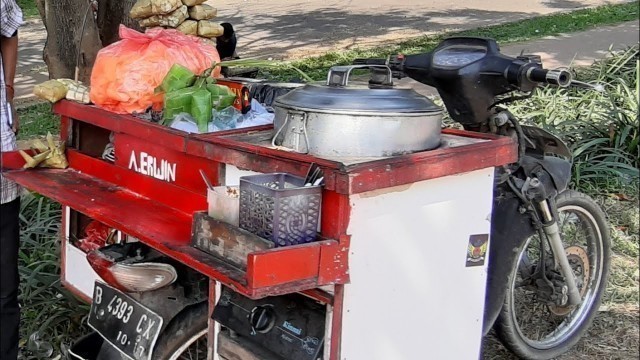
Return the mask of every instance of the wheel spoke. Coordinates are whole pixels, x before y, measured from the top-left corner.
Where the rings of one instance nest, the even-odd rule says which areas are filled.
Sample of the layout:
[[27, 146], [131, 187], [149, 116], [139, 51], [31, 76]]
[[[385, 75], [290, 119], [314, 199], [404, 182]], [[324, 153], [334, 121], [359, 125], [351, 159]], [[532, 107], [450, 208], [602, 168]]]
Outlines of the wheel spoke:
[[[547, 295], [542, 294], [534, 281], [531, 287], [527, 286], [528, 281], [523, 270], [539, 262], [541, 250], [545, 252], [546, 259], [551, 261], [551, 266], [546, 267], [547, 275], [552, 282], [554, 289], [558, 289], [566, 284], [550, 275], [550, 271], [558, 271], [553, 269], [553, 254], [550, 250], [546, 241], [541, 242], [537, 234], [530, 238], [519, 260], [517, 275], [522, 275], [513, 280], [511, 296], [512, 300], [513, 314], [517, 330], [529, 345], [543, 349], [551, 347], [562, 342], [575, 331], [576, 325], [583, 321], [586, 312], [592, 305], [589, 297], [593, 297], [593, 291], [588, 290], [593, 286], [596, 274], [595, 269], [598, 263], [602, 261], [602, 256], [597, 245], [600, 240], [598, 236], [597, 224], [590, 220], [591, 215], [582, 208], [576, 206], [559, 210], [558, 223], [560, 233], [564, 246], [572, 249], [570, 264], [577, 280], [578, 289], [584, 298], [581, 304], [569, 310], [556, 305], [549, 309]], [[587, 266], [591, 271], [585, 272]], [[532, 287], [538, 290], [531, 291]]]

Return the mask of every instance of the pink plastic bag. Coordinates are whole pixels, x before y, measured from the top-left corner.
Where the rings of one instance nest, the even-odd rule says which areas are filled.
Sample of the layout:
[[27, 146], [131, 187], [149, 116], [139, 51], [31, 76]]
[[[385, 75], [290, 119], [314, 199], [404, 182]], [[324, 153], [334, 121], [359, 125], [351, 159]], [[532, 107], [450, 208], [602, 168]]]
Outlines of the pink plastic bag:
[[100, 248], [106, 246], [106, 242], [112, 230], [111, 228], [104, 224], [94, 220], [87, 225], [85, 231], [86, 236], [78, 241], [77, 246], [82, 250], [87, 253]]
[[[157, 28], [151, 29], [143, 34], [121, 25], [119, 32], [121, 40], [100, 50], [92, 71], [90, 97], [92, 102], [98, 106], [113, 112], [122, 113], [145, 112], [150, 106], [155, 110], [161, 110], [163, 103], [163, 94], [154, 94], [155, 88], [160, 84], [172, 65], [176, 63], [181, 64], [197, 74], [210, 67], [215, 62], [220, 61], [216, 48], [198, 37], [186, 35], [176, 30]], [[218, 77], [221, 69], [217, 67], [211, 76]]]

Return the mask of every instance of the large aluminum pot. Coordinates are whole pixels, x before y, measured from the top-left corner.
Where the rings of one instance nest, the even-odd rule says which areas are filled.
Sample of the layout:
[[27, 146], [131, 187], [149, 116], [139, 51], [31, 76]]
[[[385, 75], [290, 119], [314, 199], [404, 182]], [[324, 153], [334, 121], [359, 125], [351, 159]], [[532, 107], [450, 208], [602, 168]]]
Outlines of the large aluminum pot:
[[[425, 97], [421, 96], [411, 89], [400, 89], [387, 86], [372, 88], [368, 85], [348, 85], [350, 71], [361, 66], [332, 67], [328, 77], [327, 85], [306, 85], [276, 99], [273, 106], [275, 112], [273, 145], [286, 147], [298, 152], [327, 157], [385, 157], [432, 149], [439, 146], [442, 120], [442, 109]], [[390, 70], [388, 70], [386, 83], [391, 84]]]

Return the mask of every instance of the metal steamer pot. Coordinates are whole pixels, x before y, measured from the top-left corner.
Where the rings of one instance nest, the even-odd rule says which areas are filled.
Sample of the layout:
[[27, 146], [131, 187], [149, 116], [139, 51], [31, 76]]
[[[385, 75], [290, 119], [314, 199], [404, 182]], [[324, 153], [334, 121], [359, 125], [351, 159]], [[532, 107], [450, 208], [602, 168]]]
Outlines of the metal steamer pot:
[[[300, 153], [329, 157], [385, 157], [432, 149], [439, 146], [442, 120], [442, 109], [427, 98], [418, 94], [414, 90], [393, 88], [391, 78], [391, 70], [385, 66], [354, 65], [332, 67], [329, 73], [326, 85], [308, 84], [276, 99], [273, 104], [275, 112], [273, 146], [282, 146]], [[353, 69], [368, 68], [372, 71], [369, 84], [359, 85], [349, 85], [349, 77]]]

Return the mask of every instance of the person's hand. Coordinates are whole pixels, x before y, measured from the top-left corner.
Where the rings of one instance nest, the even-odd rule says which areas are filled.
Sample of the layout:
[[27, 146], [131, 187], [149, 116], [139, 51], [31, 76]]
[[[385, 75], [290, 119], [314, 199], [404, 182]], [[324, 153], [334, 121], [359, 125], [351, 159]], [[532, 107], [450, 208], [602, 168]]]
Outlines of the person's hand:
[[12, 101], [9, 102], [11, 108], [12, 116], [12, 128], [13, 132], [17, 135], [19, 131], [20, 127], [19, 115]]

